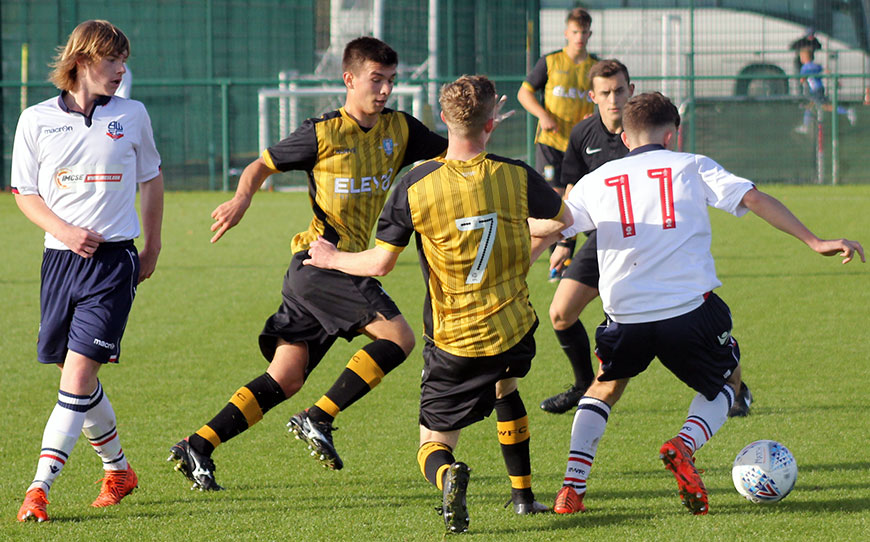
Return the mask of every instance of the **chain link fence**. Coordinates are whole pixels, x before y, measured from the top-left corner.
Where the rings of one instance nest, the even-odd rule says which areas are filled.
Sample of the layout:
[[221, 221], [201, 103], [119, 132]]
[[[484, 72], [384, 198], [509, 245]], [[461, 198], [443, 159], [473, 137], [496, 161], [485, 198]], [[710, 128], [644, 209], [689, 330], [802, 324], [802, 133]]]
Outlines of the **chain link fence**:
[[[530, 160], [535, 120], [525, 113], [514, 97], [531, 65], [540, 55], [563, 47], [564, 13], [578, 2], [554, 0], [394, 0], [165, 0], [158, 2], [125, 2], [94, 0], [29, 0], [0, 3], [0, 93], [0, 159], [0, 188], [9, 188], [13, 134], [21, 108], [58, 94], [47, 82], [48, 62], [77, 23], [90, 18], [109, 19], [127, 33], [132, 45], [133, 98], [146, 104], [151, 117], [168, 187], [175, 190], [233, 189], [240, 170], [261, 152], [258, 92], [263, 88], [340, 86], [340, 56], [345, 42], [360, 35], [379, 35], [400, 53], [399, 83], [424, 89], [423, 120], [437, 129], [437, 86], [464, 73], [482, 73], [492, 77], [518, 114], [499, 127], [490, 146], [492, 152]], [[862, 2], [641, 1], [581, 1], [592, 12], [593, 24], [589, 50], [603, 58], [619, 58], [628, 66], [638, 91], [661, 90], [681, 106], [684, 119], [681, 148], [709, 155], [733, 171], [758, 182], [823, 183], [869, 183], [870, 173], [863, 166], [863, 150], [870, 141], [870, 113], [868, 89], [867, 23]], [[816, 107], [803, 93], [793, 44], [806, 35], [812, 23], [821, 47], [816, 53], [831, 104], [810, 111], [810, 125], [804, 125], [805, 107]], [[294, 104], [297, 120], [340, 106], [341, 97], [301, 100]], [[281, 117], [282, 105], [276, 102], [268, 121], [272, 138], [291, 128]], [[304, 175], [288, 174], [274, 177], [277, 187], [305, 185]], [[411, 110], [411, 103], [396, 97], [390, 105]]]

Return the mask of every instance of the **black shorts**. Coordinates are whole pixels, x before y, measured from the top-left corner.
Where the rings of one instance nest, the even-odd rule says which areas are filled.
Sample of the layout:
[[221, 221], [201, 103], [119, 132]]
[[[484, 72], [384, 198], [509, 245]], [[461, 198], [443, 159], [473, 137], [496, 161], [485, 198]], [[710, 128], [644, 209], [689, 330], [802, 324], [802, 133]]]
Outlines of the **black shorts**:
[[536, 321], [531, 330], [512, 348], [500, 354], [482, 357], [459, 357], [443, 351], [427, 340], [423, 350], [424, 366], [422, 379], [419, 423], [427, 428], [436, 431], [450, 431], [463, 428], [483, 419], [491, 414], [496, 401], [495, 384], [500, 380], [513, 377], [520, 378], [528, 373], [536, 350], [534, 332], [537, 325]]
[[401, 314], [398, 308], [376, 279], [369, 277], [359, 277], [333, 270], [326, 270], [303, 265], [302, 261], [308, 258], [308, 251], [300, 251], [294, 255], [284, 279], [282, 290], [282, 303], [276, 313], [269, 317], [259, 337], [260, 351], [269, 362], [273, 359], [279, 337], [288, 342], [305, 342], [309, 349], [309, 360], [306, 375], [313, 369], [339, 336], [349, 341], [361, 334], [360, 330], [379, 314], [389, 320]]
[[102, 242], [91, 258], [84, 258], [69, 250], [45, 249], [42, 263], [40, 300], [41, 318], [38, 339], [38, 360], [42, 363], [64, 363], [68, 349], [101, 363], [117, 362], [120, 355], [120, 345], [135, 295], [140, 266], [137, 249], [132, 241]]
[[600, 277], [597, 257], [597, 232], [594, 230], [589, 234], [581, 248], [575, 253], [568, 268], [564, 270], [562, 278], [574, 280], [590, 287], [597, 289]]
[[565, 188], [566, 186], [562, 184], [561, 175], [562, 164], [564, 152], [550, 146], [537, 143], [535, 159], [536, 169], [552, 188]]
[[710, 293], [702, 305], [686, 314], [660, 321], [634, 324], [619, 324], [608, 319], [597, 328], [596, 335], [596, 354], [601, 361], [602, 374], [599, 378], [602, 382], [636, 376], [646, 369], [654, 357], [658, 357], [662, 364], [689, 386], [711, 400], [721, 391], [727, 379], [738, 365], [740, 357], [738, 342], [731, 336], [732, 322], [729, 307], [716, 294]]

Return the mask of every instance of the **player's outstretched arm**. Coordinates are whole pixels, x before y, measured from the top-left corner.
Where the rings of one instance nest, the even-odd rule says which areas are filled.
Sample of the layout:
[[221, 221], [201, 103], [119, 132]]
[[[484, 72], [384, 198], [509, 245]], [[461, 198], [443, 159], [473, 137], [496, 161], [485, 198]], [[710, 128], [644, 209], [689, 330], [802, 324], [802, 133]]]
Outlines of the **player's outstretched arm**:
[[15, 199], [19, 208], [28, 219], [61, 242], [73, 252], [84, 258], [90, 258], [104, 240], [101, 234], [94, 231], [69, 224], [54, 213], [48, 206], [42, 197], [37, 194], [16, 194]]
[[348, 274], [358, 276], [383, 276], [387, 274], [393, 269], [400, 253], [390, 251], [378, 246], [372, 248], [365, 251], [355, 253], [340, 251], [332, 244], [321, 236], [319, 238], [310, 244], [308, 251], [310, 258], [302, 261], [304, 265], [311, 265], [325, 269], [331, 269], [341, 271]]
[[745, 194], [742, 201], [744, 206], [778, 229], [787, 233], [802, 241], [815, 251], [826, 256], [841, 255], [844, 264], [850, 262], [857, 252], [862, 262], [866, 261], [863, 247], [859, 242], [849, 240], [844, 238], [827, 240], [819, 238], [806, 227], [800, 221], [785, 205], [775, 198], [757, 189], [752, 189]]
[[226, 231], [239, 223], [250, 204], [254, 194], [259, 190], [263, 183], [271, 174], [275, 173], [260, 156], [245, 168], [240, 178], [236, 193], [232, 199], [218, 206], [210, 215], [215, 221], [210, 228], [215, 234], [211, 239], [212, 244], [216, 242], [223, 236]]
[[164, 204], [164, 182], [162, 172], [154, 178], [139, 185], [140, 197], [140, 204], [142, 219], [144, 239], [143, 247], [139, 255], [140, 259], [140, 270], [138, 281], [139, 282], [151, 277], [156, 267], [158, 257], [162, 247], [161, 235]]

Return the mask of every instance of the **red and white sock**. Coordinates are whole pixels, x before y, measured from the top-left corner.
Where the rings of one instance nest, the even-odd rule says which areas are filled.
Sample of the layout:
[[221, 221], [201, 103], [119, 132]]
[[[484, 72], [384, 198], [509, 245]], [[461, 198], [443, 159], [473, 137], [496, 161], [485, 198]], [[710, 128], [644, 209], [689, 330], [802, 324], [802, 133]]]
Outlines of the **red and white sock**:
[[693, 455], [720, 429], [727, 419], [727, 414], [734, 401], [734, 391], [726, 384], [723, 389], [712, 401], [708, 400], [700, 393], [696, 395], [690, 406], [687, 418], [678, 435]]
[[580, 496], [586, 492], [586, 481], [596, 453], [598, 444], [606, 428], [606, 424], [611, 410], [608, 404], [600, 400], [589, 397], [584, 397], [580, 399], [573, 423], [570, 449], [563, 486], [571, 486]]
[[91, 407], [87, 412], [81, 432], [87, 437], [94, 450], [102, 460], [104, 471], [127, 470], [127, 461], [121, 446], [116, 425], [116, 417], [113, 408], [99, 381], [97, 388], [91, 396]]
[[47, 493], [64, 466], [78, 439], [85, 419], [87, 409], [90, 403], [90, 395], [75, 395], [59, 390], [57, 402], [46, 424], [43, 435], [41, 449], [35, 477], [28, 489], [41, 488]]

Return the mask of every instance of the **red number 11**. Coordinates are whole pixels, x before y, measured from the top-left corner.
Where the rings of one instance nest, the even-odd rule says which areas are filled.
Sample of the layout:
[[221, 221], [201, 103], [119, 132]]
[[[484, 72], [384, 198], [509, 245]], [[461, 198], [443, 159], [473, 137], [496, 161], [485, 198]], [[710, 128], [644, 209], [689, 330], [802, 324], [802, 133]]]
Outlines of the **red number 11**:
[[[671, 168], [650, 169], [646, 172], [650, 179], [658, 179], [662, 214], [663, 229], [674, 229], [676, 225], [673, 191], [672, 172]], [[618, 198], [623, 237], [630, 237], [636, 235], [636, 229], [633, 214], [628, 175], [621, 175], [605, 179], [605, 185], [616, 187]]]

